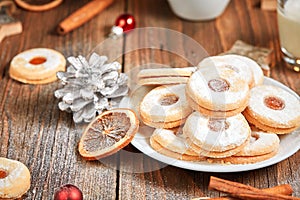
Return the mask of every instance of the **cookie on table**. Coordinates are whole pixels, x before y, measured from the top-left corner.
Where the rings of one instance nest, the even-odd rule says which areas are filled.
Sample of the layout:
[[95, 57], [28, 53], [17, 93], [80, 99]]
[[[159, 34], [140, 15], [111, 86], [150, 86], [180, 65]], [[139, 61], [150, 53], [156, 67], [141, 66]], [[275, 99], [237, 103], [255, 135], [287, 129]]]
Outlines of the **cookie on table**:
[[184, 122], [188, 116], [192, 111], [192, 109], [189, 105], [186, 99], [185, 92], [185, 84], [178, 84], [180, 85], [161, 86], [157, 87], [152, 90], [147, 94], [145, 96], [140, 104], [140, 110], [139, 108], [141, 118], [144, 123], [149, 126], [156, 128], [171, 128], [179, 126], [184, 123]]
[[234, 116], [222, 119], [218, 118], [213, 118], [207, 117], [198, 112], [193, 112], [188, 118], [183, 128], [183, 134], [186, 136], [188, 143], [193, 150], [200, 155], [208, 157], [216, 158], [220, 158], [227, 157], [234, 155], [241, 151], [248, 143], [250, 138], [251, 130], [246, 120], [242, 114], [238, 114]]
[[272, 134], [260, 131], [252, 131], [250, 141], [240, 152], [230, 157], [223, 158], [219, 159], [208, 159], [208, 162], [217, 162], [235, 164], [247, 164], [260, 162], [268, 159], [274, 157], [277, 153], [279, 149], [279, 145], [280, 141], [278, 136], [276, 134]]
[[13, 58], [10, 64], [9, 73], [10, 77], [14, 79], [23, 83], [34, 84], [44, 84], [56, 81], [57, 80], [56, 73], [59, 71], [65, 71], [66, 61], [63, 55], [59, 52], [55, 50], [46, 48], [33, 48], [35, 49], [30, 49], [20, 53]]
[[22, 163], [18, 161], [0, 157], [0, 199], [15, 199], [19, 198], [29, 190], [30, 186], [31, 178], [30, 173], [27, 167]]
[[234, 70], [241, 78], [247, 82], [250, 88], [254, 85], [254, 80], [252, 71], [245, 62], [235, 55], [232, 55], [228, 54], [230, 55], [216, 56], [211, 56], [204, 59], [198, 64], [199, 68], [207, 67], [211, 69], [212, 71], [212, 68], [224, 67], [227, 68]]
[[145, 69], [141, 70], [138, 74], [138, 84], [141, 85], [158, 85], [179, 84], [185, 84], [188, 80], [192, 73], [196, 71], [197, 67], [187, 67], [183, 68], [165, 68]]
[[210, 116], [222, 118], [227, 117], [233, 116], [239, 113], [245, 109], [248, 105], [249, 93], [249, 88], [248, 83], [239, 76], [239, 74], [232, 69], [224, 66], [210, 68], [208, 67], [203, 67], [193, 73], [188, 82], [186, 88], [186, 97], [190, 104], [193, 109], [198, 111], [205, 115]]
[[171, 129], [155, 129], [150, 139], [150, 144], [154, 150], [155, 150], [160, 153], [173, 158], [181, 160], [196, 161], [206, 160], [205, 159], [205, 157], [200, 156], [189, 147], [184, 136], [183, 135], [179, 133], [175, 133], [175, 130]]
[[276, 86], [268, 85], [262, 85], [251, 89], [249, 104], [243, 113], [247, 120], [252, 124], [258, 128], [265, 131], [269, 132], [273, 132], [279, 134], [285, 134], [290, 132], [296, 129], [300, 126], [300, 101], [297, 97], [283, 89]]

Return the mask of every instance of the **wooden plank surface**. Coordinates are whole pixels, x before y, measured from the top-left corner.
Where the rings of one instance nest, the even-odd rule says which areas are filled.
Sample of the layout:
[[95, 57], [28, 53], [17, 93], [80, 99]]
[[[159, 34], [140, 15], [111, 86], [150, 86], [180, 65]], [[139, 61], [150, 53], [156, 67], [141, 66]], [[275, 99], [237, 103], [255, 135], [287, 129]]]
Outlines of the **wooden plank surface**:
[[[45, 85], [25, 85], [10, 79], [8, 73], [9, 63], [13, 56], [22, 51], [30, 48], [41, 47], [53, 48], [63, 53], [66, 57], [72, 55], [87, 55], [100, 43], [96, 51], [115, 58], [122, 63], [125, 71], [135, 73], [136, 67], [150, 67], [149, 63], [166, 66], [179, 67], [189, 66], [198, 62], [203, 56], [187, 42], [186, 36], [194, 40], [204, 48], [208, 55], [216, 55], [229, 49], [235, 41], [239, 39], [251, 44], [270, 48], [274, 50], [274, 65], [271, 69], [271, 77], [287, 85], [300, 94], [300, 75], [286, 69], [280, 57], [276, 13], [262, 10], [250, 0], [232, 0], [222, 16], [215, 20], [204, 22], [192, 22], [181, 20], [173, 14], [167, 2], [162, 0], [152, 1], [128, 0], [117, 0], [114, 4], [90, 21], [78, 29], [64, 36], [60, 36], [55, 33], [56, 25], [72, 12], [85, 4], [88, 0], [80, 1], [65, 0], [62, 5], [52, 10], [41, 13], [30, 12], [19, 9], [14, 16], [22, 21], [24, 30], [22, 34], [5, 38], [0, 45], [0, 156], [18, 160], [28, 166], [32, 175], [32, 181], [31, 188], [23, 199], [52, 199], [55, 190], [60, 186], [67, 183], [75, 184], [83, 191], [85, 199], [189, 199], [199, 196], [219, 196], [218, 192], [207, 191], [208, 179], [212, 175], [244, 183], [257, 187], [269, 187], [284, 183], [291, 183], [296, 190], [295, 195], [300, 196], [300, 156], [299, 152], [278, 164], [254, 171], [235, 173], [208, 173], [191, 171], [171, 166], [167, 166], [144, 155], [130, 145], [125, 150], [107, 159], [91, 162], [83, 160], [77, 152], [77, 144], [82, 133], [83, 126], [74, 124], [70, 114], [59, 111], [57, 106], [58, 100], [53, 96], [53, 92], [61, 86], [58, 82]], [[125, 12], [131, 13], [136, 17], [137, 27], [160, 27], [183, 33], [177, 41], [159, 32], [146, 33], [142, 32], [135, 37], [126, 37], [112, 44], [103, 44], [117, 16]], [[168, 49], [176, 49], [176, 52], [168, 52]], [[115, 46], [109, 50], [109, 45]], [[156, 47], [144, 49], [141, 47]], [[127, 53], [122, 57], [122, 51]]]
[[82, 127], [74, 124], [71, 115], [60, 111], [57, 106], [58, 101], [53, 95], [55, 90], [61, 87], [58, 82], [46, 85], [27, 85], [16, 82], [9, 78], [8, 73], [9, 63], [13, 56], [26, 49], [40, 47], [52, 48], [62, 52], [66, 57], [72, 55], [86, 55], [102, 41], [106, 38], [109, 32], [107, 28], [113, 24], [115, 19], [109, 16], [116, 16], [123, 12], [125, 2], [121, 1], [106, 10], [81, 28], [65, 36], [59, 36], [54, 32], [59, 22], [72, 12], [84, 5], [87, 1], [65, 1], [62, 5], [52, 10], [41, 13], [18, 10], [15, 17], [22, 21], [24, 30], [22, 34], [6, 38], [0, 45], [0, 61], [1, 65], [0, 96], [1, 107], [0, 114], [0, 156], [18, 160], [28, 166], [32, 176], [31, 187], [24, 199], [52, 199], [55, 191], [62, 185], [69, 183], [79, 186], [85, 195], [85, 199], [116, 199], [117, 172], [112, 168], [106, 167], [100, 162], [87, 162], [80, 157], [77, 150], [77, 144], [82, 133]]

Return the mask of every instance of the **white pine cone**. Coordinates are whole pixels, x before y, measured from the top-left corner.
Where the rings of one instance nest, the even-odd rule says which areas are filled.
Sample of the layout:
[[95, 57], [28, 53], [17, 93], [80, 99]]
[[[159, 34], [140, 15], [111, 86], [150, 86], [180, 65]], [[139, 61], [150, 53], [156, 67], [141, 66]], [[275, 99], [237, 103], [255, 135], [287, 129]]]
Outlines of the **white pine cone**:
[[126, 95], [128, 91], [127, 80], [128, 79], [127, 75], [123, 73], [118, 73], [122, 66], [117, 62], [107, 63], [107, 57], [93, 53], [90, 57], [88, 62], [84, 57], [79, 55], [77, 58], [73, 57], [66, 58], [71, 65], [68, 67], [66, 72], [58, 72], [57, 77], [61, 80], [63, 87], [54, 92], [55, 97], [62, 100], [58, 105], [60, 110], [64, 111], [73, 112], [73, 119], [75, 123], [83, 122], [89, 122], [98, 114], [107, 109], [111, 109], [113, 104], [115, 104], [114, 99]]

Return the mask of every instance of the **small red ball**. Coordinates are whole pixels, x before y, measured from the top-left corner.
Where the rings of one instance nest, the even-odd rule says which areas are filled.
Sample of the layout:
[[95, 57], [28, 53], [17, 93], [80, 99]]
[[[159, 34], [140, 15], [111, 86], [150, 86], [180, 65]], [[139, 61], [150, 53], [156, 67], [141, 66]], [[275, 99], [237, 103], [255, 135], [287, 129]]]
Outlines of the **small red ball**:
[[67, 185], [61, 186], [59, 190], [55, 192], [54, 199], [55, 200], [83, 200], [83, 196], [82, 193], [79, 188], [75, 186], [70, 184], [65, 184]]
[[129, 31], [135, 28], [135, 20], [133, 16], [129, 14], [123, 14], [121, 15], [117, 18], [115, 22], [115, 26], [117, 26], [123, 29], [123, 32]]

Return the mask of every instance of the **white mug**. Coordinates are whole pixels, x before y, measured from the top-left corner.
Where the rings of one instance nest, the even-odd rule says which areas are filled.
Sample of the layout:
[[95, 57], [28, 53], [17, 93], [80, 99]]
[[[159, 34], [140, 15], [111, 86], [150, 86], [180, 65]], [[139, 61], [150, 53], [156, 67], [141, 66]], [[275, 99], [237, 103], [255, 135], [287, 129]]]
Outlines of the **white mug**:
[[195, 21], [199, 21], [215, 19], [217, 17], [222, 14], [225, 9], [230, 1], [231, 0], [168, 0], [169, 3], [171, 8], [176, 15], [181, 18], [188, 20]]

